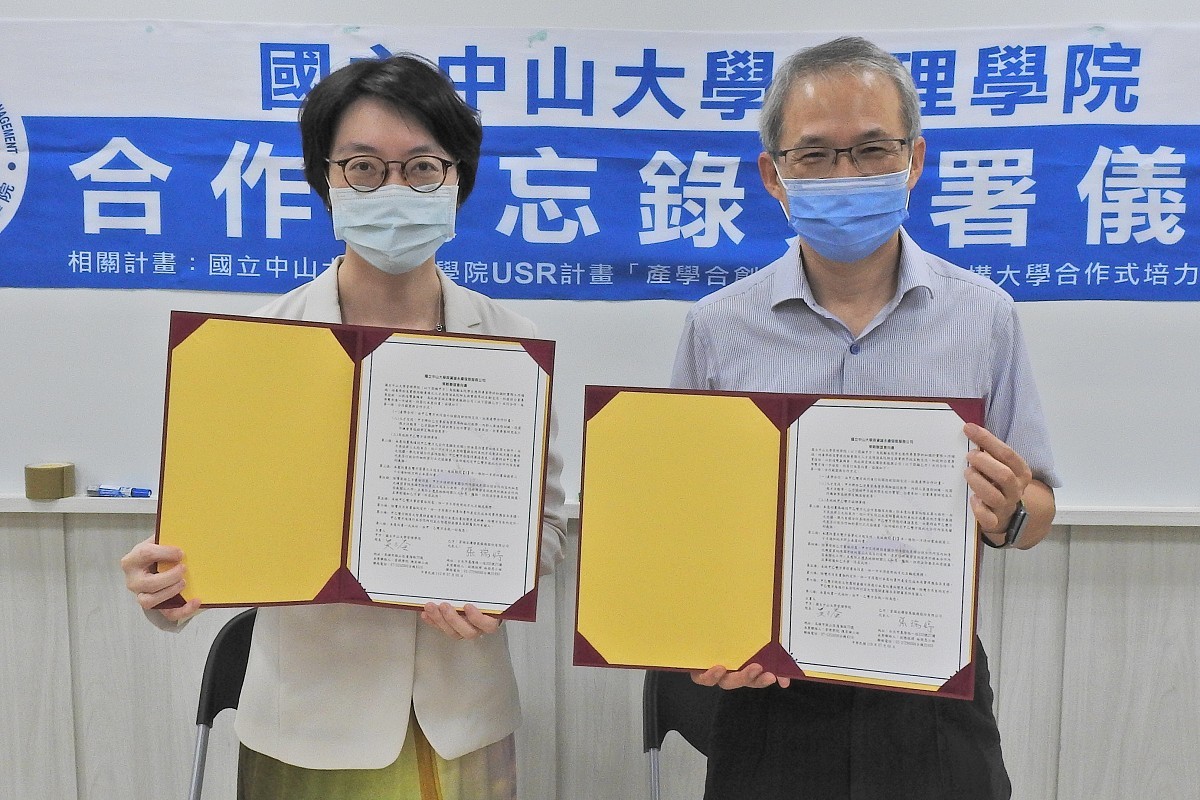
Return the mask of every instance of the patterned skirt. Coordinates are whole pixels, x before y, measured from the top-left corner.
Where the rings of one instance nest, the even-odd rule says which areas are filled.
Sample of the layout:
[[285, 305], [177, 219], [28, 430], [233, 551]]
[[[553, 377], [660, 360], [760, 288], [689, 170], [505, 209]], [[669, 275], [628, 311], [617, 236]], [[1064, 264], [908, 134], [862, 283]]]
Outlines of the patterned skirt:
[[238, 777], [238, 800], [411, 800], [516, 800], [515, 742], [512, 736], [451, 761], [444, 760], [434, 751], [416, 721], [415, 714], [410, 714], [409, 732], [402, 751], [395, 762], [381, 769], [316, 770], [290, 765], [242, 746], [239, 754]]

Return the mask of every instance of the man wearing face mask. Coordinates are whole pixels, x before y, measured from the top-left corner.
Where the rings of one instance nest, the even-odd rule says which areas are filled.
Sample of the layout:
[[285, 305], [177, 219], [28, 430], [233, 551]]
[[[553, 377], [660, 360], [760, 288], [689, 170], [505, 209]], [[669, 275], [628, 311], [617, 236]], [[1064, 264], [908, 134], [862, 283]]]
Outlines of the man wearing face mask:
[[[782, 206], [798, 237], [780, 260], [698, 302], [689, 313], [675, 362], [673, 385], [714, 390], [986, 398], [985, 426], [964, 426], [973, 445], [965, 475], [985, 545], [1029, 549], [1048, 534], [1053, 518], [1055, 475], [1048, 435], [1012, 299], [990, 281], [923, 251], [904, 231], [909, 193], [921, 175], [925, 154], [917, 93], [910, 74], [896, 58], [862, 38], [846, 37], [800, 51], [781, 65], [765, 98], [759, 125], [764, 148], [758, 163], [765, 188]], [[736, 690], [722, 693], [713, 734], [705, 800], [820, 798], [824, 800], [998, 800], [1012, 796], [994, 716], [986, 655], [976, 639], [976, 687], [972, 702], [779, 678], [755, 664], [719, 666], [692, 675], [698, 683]]]

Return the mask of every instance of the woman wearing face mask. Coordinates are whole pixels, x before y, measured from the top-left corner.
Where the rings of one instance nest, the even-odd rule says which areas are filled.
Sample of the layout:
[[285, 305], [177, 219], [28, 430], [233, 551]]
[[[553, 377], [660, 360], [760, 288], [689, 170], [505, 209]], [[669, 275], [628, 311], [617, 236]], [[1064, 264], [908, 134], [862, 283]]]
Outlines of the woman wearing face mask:
[[[420, 612], [342, 604], [259, 608], [235, 728], [241, 743], [238, 796], [242, 800], [445, 798], [449, 800], [511, 800], [516, 797], [514, 733], [520, 719], [516, 685], [503, 627], [470, 605], [463, 612], [430, 603]], [[310, 92], [299, 117], [307, 182], [331, 209], [335, 236], [346, 243], [345, 253], [311, 282], [277, 299], [259, 312], [262, 316], [326, 322], [523, 337], [537, 335], [531, 322], [448, 280], [433, 260], [440, 244], [453, 237], [456, 212], [473, 188], [483, 135], [476, 112], [461, 101], [448, 77], [419, 56], [399, 55], [380, 61], [360, 61], [333, 72]], [[183, 562], [184, 553], [146, 540], [122, 559], [128, 586], [155, 625], [175, 630], [198, 610], [199, 598], [177, 609], [154, 610], [156, 605], [180, 592], [184, 579], [181, 565], [157, 574], [151, 570], [158, 561]], [[548, 467], [541, 553], [543, 573], [561, 558], [565, 526], [558, 475], [562, 463], [552, 449]]]

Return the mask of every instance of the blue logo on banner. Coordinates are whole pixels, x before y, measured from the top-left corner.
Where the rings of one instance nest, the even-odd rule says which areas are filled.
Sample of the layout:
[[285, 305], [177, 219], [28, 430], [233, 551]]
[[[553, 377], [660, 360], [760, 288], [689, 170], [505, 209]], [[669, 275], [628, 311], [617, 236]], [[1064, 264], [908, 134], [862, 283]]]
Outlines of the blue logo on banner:
[[29, 148], [22, 119], [15, 111], [5, 105], [0, 97], [0, 232], [2, 232], [14, 218], [25, 191], [28, 176]]

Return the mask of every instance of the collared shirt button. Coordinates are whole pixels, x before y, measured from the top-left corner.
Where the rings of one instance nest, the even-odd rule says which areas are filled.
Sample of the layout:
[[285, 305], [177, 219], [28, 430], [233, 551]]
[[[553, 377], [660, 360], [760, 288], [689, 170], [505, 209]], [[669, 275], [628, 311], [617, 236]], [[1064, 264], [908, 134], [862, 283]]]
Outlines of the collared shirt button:
[[861, 351], [861, 345], [858, 343], [853, 343], [849, 349], [851, 354], [858, 355]]

